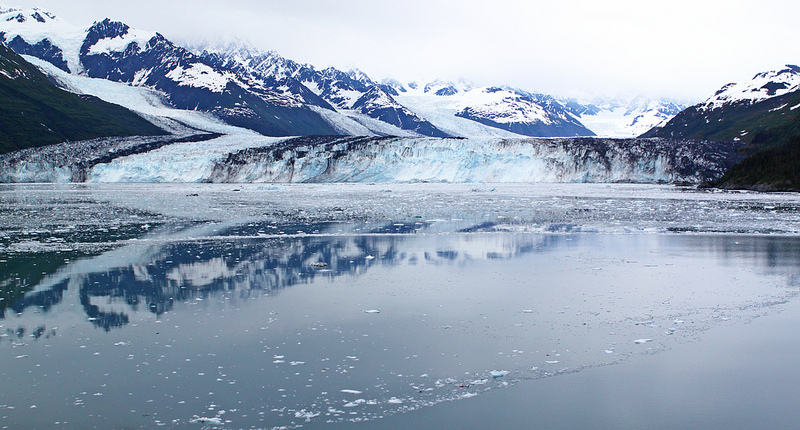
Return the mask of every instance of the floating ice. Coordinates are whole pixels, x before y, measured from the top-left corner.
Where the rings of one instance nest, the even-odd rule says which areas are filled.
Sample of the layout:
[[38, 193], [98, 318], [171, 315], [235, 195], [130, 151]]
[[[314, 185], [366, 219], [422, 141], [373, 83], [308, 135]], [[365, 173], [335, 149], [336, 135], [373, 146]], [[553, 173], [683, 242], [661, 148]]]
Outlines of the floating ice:
[[313, 418], [318, 416], [321, 414], [318, 412], [310, 412], [305, 409], [301, 409], [300, 411], [296, 411], [294, 414], [296, 418], [304, 418], [306, 422], [310, 422], [312, 417]]
[[494, 378], [500, 378], [505, 376], [509, 374], [509, 371], [501, 370], [503, 371], [493, 370], [488, 373]]
[[200, 417], [196, 415], [188, 422], [193, 423], [203, 423], [215, 425], [222, 425], [223, 423], [222, 419], [219, 417], [211, 417], [213, 418], [205, 417]]

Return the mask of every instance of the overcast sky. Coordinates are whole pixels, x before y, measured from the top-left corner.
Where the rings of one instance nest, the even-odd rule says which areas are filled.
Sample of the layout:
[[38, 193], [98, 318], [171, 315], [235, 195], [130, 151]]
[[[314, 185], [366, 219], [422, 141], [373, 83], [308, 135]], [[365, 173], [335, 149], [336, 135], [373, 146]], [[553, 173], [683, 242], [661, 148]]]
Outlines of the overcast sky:
[[147, 0], [127, 1], [89, 0], [0, 0], [3, 5], [43, 8], [72, 23], [84, 26], [107, 17], [144, 29], [157, 31], [178, 42], [239, 38], [265, 50], [275, 50], [283, 56], [318, 67], [359, 68], [375, 79], [394, 77], [404, 81], [441, 77], [452, 79], [462, 77], [479, 85], [509, 85], [556, 95], [604, 94], [612, 96], [619, 92], [686, 98], [696, 101], [707, 98], [726, 83], [748, 79], [758, 72], [800, 62], [800, 3], [796, 0], [666, 0], [529, 0], [454, 1], [440, 0]]

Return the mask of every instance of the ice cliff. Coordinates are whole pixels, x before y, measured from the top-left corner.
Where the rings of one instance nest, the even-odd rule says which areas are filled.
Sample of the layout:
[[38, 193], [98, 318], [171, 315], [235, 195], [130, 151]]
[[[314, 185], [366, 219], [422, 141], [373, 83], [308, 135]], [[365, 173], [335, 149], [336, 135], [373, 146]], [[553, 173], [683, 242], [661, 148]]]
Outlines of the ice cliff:
[[661, 139], [531, 138], [514, 139], [490, 138], [481, 139], [317, 136], [290, 138], [268, 138], [247, 134], [242, 136], [210, 135], [188, 139], [164, 138], [160, 141], [139, 142], [114, 140], [70, 143], [0, 156], [0, 182], [225, 182], [229, 183], [278, 182], [577, 182], [697, 183], [718, 177], [741, 157], [736, 152], [738, 143]]

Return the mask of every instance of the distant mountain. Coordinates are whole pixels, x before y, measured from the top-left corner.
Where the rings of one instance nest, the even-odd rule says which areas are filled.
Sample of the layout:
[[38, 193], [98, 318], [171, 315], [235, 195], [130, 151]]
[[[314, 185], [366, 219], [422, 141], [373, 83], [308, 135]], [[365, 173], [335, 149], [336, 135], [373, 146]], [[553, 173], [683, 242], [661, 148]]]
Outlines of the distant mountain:
[[714, 184], [731, 188], [738, 187], [747, 187], [763, 189], [800, 189], [800, 173], [797, 168], [800, 163], [800, 67], [789, 65], [782, 69], [757, 74], [753, 79], [742, 83], [726, 85], [704, 102], [686, 109], [662, 127], [657, 127], [645, 133], [642, 137], [660, 137], [739, 141], [743, 143], [742, 152], [751, 156], [740, 165], [732, 169], [719, 181]]
[[[274, 52], [261, 52], [254, 48], [239, 44], [221, 48], [217, 47], [201, 47], [196, 49], [202, 57], [210, 59], [217, 66], [259, 79], [277, 82], [294, 82], [293, 92], [303, 93], [305, 98], [320, 100], [316, 105], [340, 113], [339, 117], [328, 117], [330, 121], [337, 125], [346, 132], [350, 131], [353, 122], [361, 125], [374, 135], [402, 134], [401, 130], [416, 135], [436, 137], [445, 137], [450, 136], [438, 129], [427, 120], [415, 114], [394, 100], [391, 95], [361, 71], [355, 70], [346, 72], [330, 67], [319, 71], [309, 64], [300, 64], [285, 58]], [[376, 120], [384, 125], [376, 124]]]
[[84, 140], [100, 137], [146, 135], [160, 135], [166, 133], [138, 115], [120, 106], [105, 102], [93, 96], [79, 96], [60, 89], [51, 83], [45, 75], [4, 44], [0, 42], [0, 154], [31, 147], [35, 147], [73, 140]]
[[[383, 81], [382, 86], [400, 102], [416, 113], [427, 118], [438, 127], [452, 134], [466, 136], [510, 135], [540, 137], [560, 137], [595, 136], [593, 132], [587, 128], [559, 102], [552, 96], [533, 93], [509, 87], [478, 87], [466, 81], [453, 82], [441, 80], [437, 80], [424, 84], [414, 82], [404, 85], [395, 80]], [[497, 133], [502, 130], [509, 133]]]
[[641, 135], [656, 126], [665, 123], [684, 109], [686, 105], [681, 102], [664, 98], [654, 99], [638, 95], [637, 96], [593, 97], [582, 100], [574, 98], [558, 99], [568, 111], [574, 115], [587, 127], [601, 137], [633, 137]]

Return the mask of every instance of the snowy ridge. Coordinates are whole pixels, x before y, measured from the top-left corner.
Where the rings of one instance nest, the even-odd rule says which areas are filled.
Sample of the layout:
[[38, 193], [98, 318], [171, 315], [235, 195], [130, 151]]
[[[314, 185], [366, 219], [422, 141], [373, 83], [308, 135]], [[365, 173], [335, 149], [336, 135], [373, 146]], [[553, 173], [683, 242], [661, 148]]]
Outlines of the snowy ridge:
[[782, 69], [764, 72], [757, 74], [749, 81], [741, 83], [733, 83], [723, 86], [717, 93], [702, 104], [701, 108], [707, 110], [713, 110], [729, 104], [745, 103], [752, 104], [774, 97], [800, 90], [800, 67], [793, 65], [787, 65]]
[[2, 57], [0, 60], [0, 75], [13, 80], [20, 78], [25, 79], [30, 79], [29, 73], [28, 73], [20, 62], [15, 61], [10, 58]]
[[416, 93], [402, 92], [394, 98], [400, 103], [407, 107], [412, 111], [425, 118], [445, 132], [453, 136], [470, 137], [524, 137], [522, 135], [498, 128], [483, 124], [479, 122], [457, 116], [456, 113], [464, 109], [465, 105], [459, 97], [442, 97]]
[[534, 103], [529, 99], [524, 98], [518, 93], [496, 87], [488, 87], [467, 92], [464, 101], [468, 106], [463, 108], [459, 115], [470, 115], [490, 119], [496, 122], [505, 124], [514, 123], [532, 123], [541, 122], [551, 126], [555, 121], [547, 113], [543, 107]]
[[276, 82], [289, 92], [303, 95], [306, 104], [330, 110], [332, 112], [322, 112], [318, 109], [313, 109], [338, 130], [362, 130], [361, 135], [447, 136], [424, 118], [415, 114], [393, 99], [391, 95], [361, 71], [357, 69], [346, 72], [330, 67], [319, 71], [309, 64], [300, 64], [282, 57], [274, 51], [263, 52], [246, 44], [210, 45], [193, 47], [194, 51], [205, 58], [211, 58], [214, 63], [248, 77], [253, 81]]

